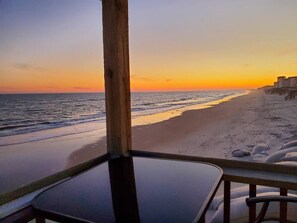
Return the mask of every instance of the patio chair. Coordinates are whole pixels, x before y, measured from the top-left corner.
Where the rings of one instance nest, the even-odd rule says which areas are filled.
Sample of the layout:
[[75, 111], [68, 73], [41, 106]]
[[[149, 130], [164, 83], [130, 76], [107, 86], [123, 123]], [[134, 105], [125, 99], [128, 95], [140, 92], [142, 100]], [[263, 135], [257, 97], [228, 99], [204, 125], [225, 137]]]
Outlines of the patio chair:
[[[252, 206], [257, 204], [258, 203], [263, 203], [262, 209], [260, 211], [254, 222], [257, 223], [263, 222], [266, 221], [277, 220], [277, 222], [297, 222], [285, 219], [281, 219], [281, 217], [278, 218], [280, 219], [273, 219], [269, 218], [265, 219], [265, 216], [270, 203], [271, 202], [286, 202], [297, 203], [297, 197], [287, 196], [257, 196], [259, 197], [255, 197], [247, 198], [246, 201], [247, 206], [252, 207]], [[250, 217], [250, 221], [248, 222], [252, 222], [251, 219], [251, 215]]]

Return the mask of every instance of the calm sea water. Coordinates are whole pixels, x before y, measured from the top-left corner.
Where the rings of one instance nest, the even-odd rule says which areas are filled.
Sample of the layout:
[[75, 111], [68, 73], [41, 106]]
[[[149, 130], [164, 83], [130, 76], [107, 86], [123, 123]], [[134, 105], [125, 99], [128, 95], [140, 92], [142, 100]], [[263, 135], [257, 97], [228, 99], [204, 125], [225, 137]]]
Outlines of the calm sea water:
[[[104, 93], [74, 93], [70, 94], [26, 94], [4, 95], [0, 95], [0, 137], [10, 136], [56, 128], [75, 125], [77, 124], [97, 121], [101, 122], [105, 122], [105, 112]], [[241, 91], [198, 91], [196, 92], [168, 92], [132, 93], [132, 116], [152, 114], [187, 106], [204, 103], [224, 98], [224, 97], [243, 92]]]

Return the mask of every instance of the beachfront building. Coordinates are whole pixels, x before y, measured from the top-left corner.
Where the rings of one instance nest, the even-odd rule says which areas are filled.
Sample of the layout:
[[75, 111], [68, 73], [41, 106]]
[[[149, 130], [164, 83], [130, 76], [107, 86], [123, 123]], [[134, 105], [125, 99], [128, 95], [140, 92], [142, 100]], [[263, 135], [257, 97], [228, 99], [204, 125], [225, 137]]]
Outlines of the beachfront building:
[[278, 82], [274, 82], [274, 86], [273, 84], [274, 88], [278, 88]]
[[289, 87], [297, 87], [297, 77], [295, 76], [296, 77], [291, 77], [287, 78], [287, 80]]
[[297, 87], [297, 76], [290, 77], [286, 78], [285, 76], [281, 76], [277, 77], [277, 82], [274, 82], [274, 87], [277, 88], [292, 88]]
[[284, 76], [279, 76], [277, 79], [277, 87], [280, 88], [285, 87], [286, 83], [286, 77]]

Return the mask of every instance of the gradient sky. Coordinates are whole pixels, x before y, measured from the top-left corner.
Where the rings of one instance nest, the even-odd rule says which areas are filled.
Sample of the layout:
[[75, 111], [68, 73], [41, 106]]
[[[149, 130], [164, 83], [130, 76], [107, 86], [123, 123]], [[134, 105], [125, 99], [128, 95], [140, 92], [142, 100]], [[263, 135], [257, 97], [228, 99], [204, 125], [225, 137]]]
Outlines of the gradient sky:
[[[129, 0], [129, 6], [131, 83], [133, 91], [150, 91], [216, 89], [226, 89], [253, 88], [273, 83], [278, 75], [297, 76], [297, 0], [152, 0]], [[103, 65], [101, 4], [100, 0], [0, 0], [0, 93], [63, 92], [91, 92], [104, 90], [103, 77]]]

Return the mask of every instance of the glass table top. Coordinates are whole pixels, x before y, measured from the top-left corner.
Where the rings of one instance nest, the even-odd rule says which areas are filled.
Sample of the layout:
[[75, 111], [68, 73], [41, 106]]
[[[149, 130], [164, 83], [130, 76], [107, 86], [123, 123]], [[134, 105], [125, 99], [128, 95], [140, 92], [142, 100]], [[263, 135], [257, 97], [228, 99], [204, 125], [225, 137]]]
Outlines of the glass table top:
[[85, 222], [192, 222], [198, 221], [204, 212], [219, 184], [222, 176], [222, 170], [214, 165], [196, 162], [181, 161], [149, 158], [130, 157], [109, 160], [73, 178], [47, 190], [36, 197], [33, 201], [33, 207], [39, 214], [43, 214], [51, 219], [65, 221], [67, 220]]

